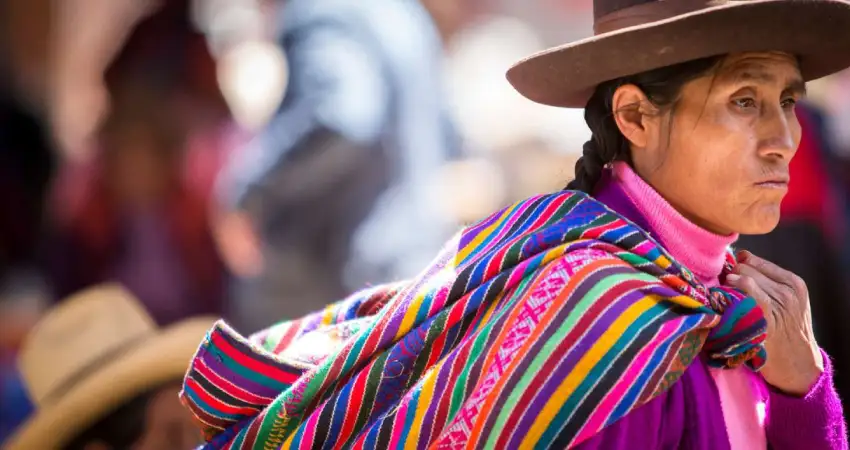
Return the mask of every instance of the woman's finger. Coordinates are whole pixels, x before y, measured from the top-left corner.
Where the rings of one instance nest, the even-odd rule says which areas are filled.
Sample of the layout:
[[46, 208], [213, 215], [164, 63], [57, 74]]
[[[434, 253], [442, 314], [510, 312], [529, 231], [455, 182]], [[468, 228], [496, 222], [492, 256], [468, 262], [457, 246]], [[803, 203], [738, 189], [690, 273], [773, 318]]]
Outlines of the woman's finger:
[[766, 317], [772, 310], [772, 301], [770, 296], [763, 290], [752, 276], [743, 274], [729, 274], [726, 278], [727, 284], [740, 290], [753, 297], [759, 306], [761, 307], [764, 314]]
[[790, 287], [802, 294], [801, 289], [805, 290], [805, 285], [799, 277], [795, 274], [778, 266], [771, 262], [759, 257], [748, 251], [745, 250], [738, 253], [738, 259], [739, 265], [747, 265], [754, 268], [776, 282]]
[[779, 302], [783, 307], [787, 307], [793, 303], [796, 295], [792, 288], [779, 282], [775, 281], [756, 268], [746, 263], [736, 265], [736, 272], [742, 275], [751, 277], [755, 282], [770, 298], [774, 303]]

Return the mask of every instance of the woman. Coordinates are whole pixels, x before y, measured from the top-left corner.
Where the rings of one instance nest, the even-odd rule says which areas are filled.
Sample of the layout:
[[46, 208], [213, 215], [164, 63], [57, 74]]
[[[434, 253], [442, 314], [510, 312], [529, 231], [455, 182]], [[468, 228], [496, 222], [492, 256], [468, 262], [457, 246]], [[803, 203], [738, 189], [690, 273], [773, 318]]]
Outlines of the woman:
[[847, 448], [843, 411], [832, 384], [830, 363], [813, 339], [806, 288], [798, 277], [754, 255], [728, 252], [738, 233], [764, 233], [775, 227], [788, 181], [788, 166], [801, 136], [793, 105], [805, 94], [804, 82], [850, 66], [850, 3], [838, 0], [774, 0], [707, 4], [696, 1], [620, 2], [595, 0], [596, 34], [593, 38], [537, 54], [513, 67], [507, 76], [518, 91], [536, 102], [565, 107], [584, 107], [592, 134], [567, 191], [528, 199], [464, 230], [414, 281], [366, 291], [303, 320], [281, 324], [247, 342], [220, 322], [193, 359], [182, 397], [206, 430], [209, 448], [413, 448], [752, 449]]

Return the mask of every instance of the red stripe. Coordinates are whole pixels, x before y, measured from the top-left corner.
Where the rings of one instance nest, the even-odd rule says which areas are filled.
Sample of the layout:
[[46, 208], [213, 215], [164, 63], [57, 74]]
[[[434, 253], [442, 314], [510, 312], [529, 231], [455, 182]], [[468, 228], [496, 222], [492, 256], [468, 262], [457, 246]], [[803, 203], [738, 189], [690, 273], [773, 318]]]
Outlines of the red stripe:
[[764, 318], [763, 313], [758, 305], [756, 309], [752, 309], [746, 314], [740, 318], [736, 325], [734, 329], [737, 331], [743, 330], [752, 327], [759, 321]]
[[251, 355], [246, 354], [232, 345], [220, 332], [215, 332], [210, 336], [213, 344], [240, 365], [253, 371], [280, 382], [291, 385], [301, 376], [301, 370], [291, 366], [291, 369], [297, 373], [288, 372], [274, 363], [266, 363], [263, 359], [262, 355], [255, 353]]
[[301, 319], [291, 324], [283, 336], [276, 344], [274, 349], [274, 353], [279, 355], [284, 349], [290, 345], [295, 338], [301, 328], [303, 327], [304, 319]]
[[253, 449], [258, 437], [259, 430], [261, 425], [268, 413], [268, 409], [263, 409], [257, 417], [253, 419], [248, 427], [244, 438], [242, 444], [241, 448], [244, 449], [246, 448]]
[[588, 228], [582, 235], [583, 237], [588, 238], [596, 239], [597, 238], [607, 231], [619, 228], [623, 226], [623, 222], [619, 220], [616, 220], [612, 222], [595, 227]]
[[432, 345], [433, 350], [431, 354], [427, 363], [427, 367], [433, 367], [438, 361], [444, 349], [447, 337], [447, 328], [444, 328], [443, 332], [441, 332], [435, 340], [433, 346]]
[[497, 252], [492, 257], [485, 268], [483, 279], [491, 279], [501, 271], [501, 266], [505, 255], [508, 251], [516, 243], [517, 239], [514, 239], [507, 243]]

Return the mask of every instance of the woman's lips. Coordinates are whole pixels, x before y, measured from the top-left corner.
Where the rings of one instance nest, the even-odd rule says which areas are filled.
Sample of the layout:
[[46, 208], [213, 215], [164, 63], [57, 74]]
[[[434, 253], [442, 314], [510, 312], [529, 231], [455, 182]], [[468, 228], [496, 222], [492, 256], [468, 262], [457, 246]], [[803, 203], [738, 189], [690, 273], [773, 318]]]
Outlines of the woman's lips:
[[790, 177], [786, 175], [779, 175], [764, 179], [756, 183], [756, 185], [763, 188], [776, 189], [787, 189], [790, 179]]

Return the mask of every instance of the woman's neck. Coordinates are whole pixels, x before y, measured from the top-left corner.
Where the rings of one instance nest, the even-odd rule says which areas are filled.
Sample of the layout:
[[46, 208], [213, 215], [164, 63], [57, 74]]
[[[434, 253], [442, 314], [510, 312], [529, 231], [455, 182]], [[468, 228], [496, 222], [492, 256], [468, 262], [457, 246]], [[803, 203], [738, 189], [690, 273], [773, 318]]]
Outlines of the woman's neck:
[[716, 285], [724, 264], [727, 248], [738, 238], [737, 234], [719, 235], [700, 227], [689, 220], [678, 211], [647, 183], [636, 174], [626, 162], [614, 162], [612, 168], [605, 170], [593, 196], [609, 207], [641, 227], [660, 243], [677, 261], [689, 269], [706, 285]]

